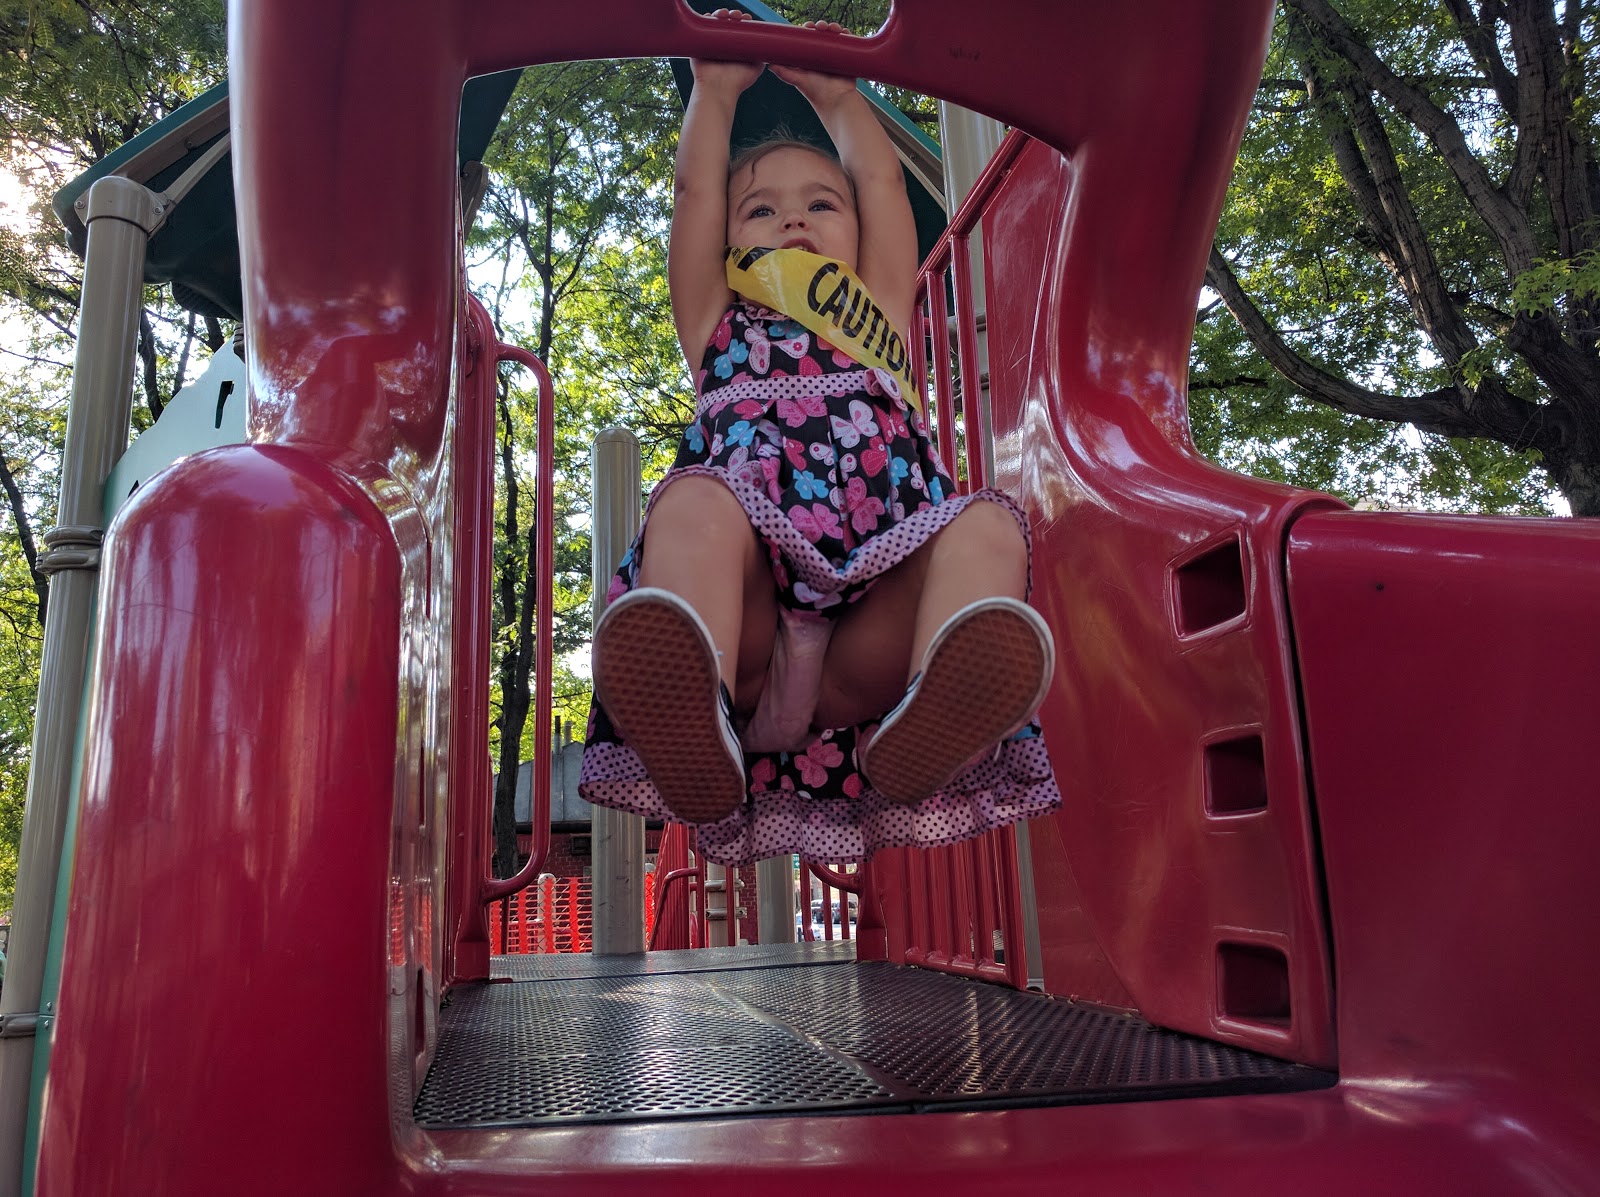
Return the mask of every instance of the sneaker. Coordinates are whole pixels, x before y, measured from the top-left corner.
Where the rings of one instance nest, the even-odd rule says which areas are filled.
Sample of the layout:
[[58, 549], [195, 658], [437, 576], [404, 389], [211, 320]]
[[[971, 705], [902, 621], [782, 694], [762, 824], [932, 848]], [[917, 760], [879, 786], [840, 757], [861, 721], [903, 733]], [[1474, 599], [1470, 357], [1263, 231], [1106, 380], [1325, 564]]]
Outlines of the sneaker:
[[681, 822], [702, 823], [723, 819], [744, 801], [746, 788], [742, 751], [731, 725], [730, 705], [720, 679], [713, 639], [697, 613], [676, 594], [656, 588], [639, 588], [622, 595], [606, 609], [595, 631], [593, 652], [595, 696], [629, 746], [636, 752], [666, 806]]
[[1029, 606], [1012, 598], [998, 597], [976, 601], [953, 614], [933, 638], [903, 700], [885, 717], [863, 751], [861, 764], [869, 784], [891, 802], [903, 805], [919, 801], [942, 789], [966, 763], [1026, 726], [1044, 699], [1054, 670], [1054, 644], [1047, 623]]

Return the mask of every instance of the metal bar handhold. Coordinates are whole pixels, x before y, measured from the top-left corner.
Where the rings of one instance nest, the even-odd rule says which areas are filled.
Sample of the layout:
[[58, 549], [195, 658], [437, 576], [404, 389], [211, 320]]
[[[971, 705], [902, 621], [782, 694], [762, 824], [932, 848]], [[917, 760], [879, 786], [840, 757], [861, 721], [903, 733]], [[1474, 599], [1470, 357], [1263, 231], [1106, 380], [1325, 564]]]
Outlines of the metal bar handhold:
[[48, 550], [37, 557], [35, 571], [48, 575], [70, 570], [98, 570], [105, 529], [97, 526], [73, 525], [53, 527], [43, 535], [42, 542]]
[[37, 1012], [17, 1012], [0, 1016], [0, 1040], [10, 1039], [35, 1038], [46, 1017]]
[[[536, 743], [548, 745], [551, 739], [553, 637], [554, 519], [554, 397], [550, 374], [541, 360], [520, 347], [501, 344], [496, 346], [495, 362], [513, 361], [532, 369], [538, 381], [535, 544], [537, 571], [536, 594], [535, 720]], [[529, 859], [517, 873], [507, 879], [486, 878], [481, 899], [486, 903], [512, 894], [528, 886], [540, 873], [550, 846], [550, 770], [548, 758], [533, 769]]]

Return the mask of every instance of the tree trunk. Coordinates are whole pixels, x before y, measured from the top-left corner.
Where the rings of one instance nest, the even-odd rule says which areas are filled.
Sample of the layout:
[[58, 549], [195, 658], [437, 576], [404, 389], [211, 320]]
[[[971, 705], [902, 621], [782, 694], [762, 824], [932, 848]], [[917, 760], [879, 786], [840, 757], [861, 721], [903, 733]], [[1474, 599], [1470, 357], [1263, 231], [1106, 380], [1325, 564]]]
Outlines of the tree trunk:
[[[497, 876], [510, 876], [519, 866], [516, 839], [515, 795], [521, 763], [521, 743], [531, 705], [531, 677], [536, 664], [536, 645], [533, 633], [534, 597], [538, 564], [533, 544], [529, 544], [525, 559], [526, 565], [519, 587], [516, 642], [507, 651], [499, 666], [502, 704], [500, 749], [494, 803], [494, 835]], [[547, 768], [549, 763], [541, 751], [533, 759], [534, 768]]]
[[48, 607], [48, 578], [37, 569], [38, 553], [22, 492], [8, 463], [0, 456], [0, 489], [3, 489], [16, 526], [36, 595], [36, 608], [39, 626], [44, 628]]
[[147, 309], [141, 308], [138, 330], [137, 351], [142, 364], [142, 383], [147, 406], [153, 421], [159, 419], [164, 407], [160, 394], [159, 380], [157, 376], [158, 362], [154, 333]]
[[521, 761], [520, 746], [528, 709], [527, 695], [531, 648], [523, 631], [530, 590], [519, 582], [533, 573], [532, 544], [525, 545], [520, 534], [518, 509], [520, 486], [516, 469], [514, 430], [506, 383], [497, 379], [502, 480], [504, 489], [503, 558], [497, 583], [501, 624], [518, 629], [513, 641], [506, 647], [498, 664], [502, 709], [498, 721], [500, 736], [493, 810], [493, 828], [495, 872], [498, 877], [510, 876], [517, 870], [515, 799], [516, 783]]

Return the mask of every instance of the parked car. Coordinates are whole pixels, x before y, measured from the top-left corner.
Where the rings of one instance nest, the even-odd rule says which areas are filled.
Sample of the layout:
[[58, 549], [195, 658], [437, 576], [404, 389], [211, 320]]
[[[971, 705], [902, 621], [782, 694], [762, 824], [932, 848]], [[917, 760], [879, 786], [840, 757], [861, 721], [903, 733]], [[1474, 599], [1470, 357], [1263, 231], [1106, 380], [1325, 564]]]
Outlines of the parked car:
[[[830, 938], [824, 921], [822, 900], [818, 897], [810, 903], [809, 924], [799, 912], [796, 916], [796, 941], [803, 941], [807, 938], [806, 931], [808, 924], [811, 940], [820, 941]], [[841, 899], [832, 902], [831, 915], [833, 925], [831, 938], [836, 940], [845, 937], [840, 917], [844, 903]], [[852, 894], [849, 898], [849, 923], [852, 934], [858, 918], [858, 903]]]

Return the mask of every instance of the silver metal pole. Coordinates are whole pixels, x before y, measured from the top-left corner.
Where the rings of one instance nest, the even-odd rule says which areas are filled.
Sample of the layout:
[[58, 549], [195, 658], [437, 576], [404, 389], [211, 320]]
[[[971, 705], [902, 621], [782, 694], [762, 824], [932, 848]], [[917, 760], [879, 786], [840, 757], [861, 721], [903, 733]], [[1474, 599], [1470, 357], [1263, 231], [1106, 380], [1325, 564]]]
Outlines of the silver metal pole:
[[762, 945], [795, 942], [794, 893], [794, 863], [791, 854], [760, 861], [757, 865], [758, 940]]
[[47, 1034], [54, 1011], [40, 1008], [46, 956], [71, 795], [70, 786], [98, 582], [104, 480], [127, 446], [145, 250], [168, 205], [145, 187], [121, 177], [104, 177], [93, 184], [87, 198], [88, 241], [56, 527], [42, 537], [48, 550], [39, 560], [39, 570], [51, 574], [32, 752], [4, 989], [0, 997], [0, 1192], [21, 1188], [23, 1147], [36, 1035]]
[[[596, 805], [592, 809], [592, 952], [597, 955], [641, 953], [645, 950], [643, 909], [645, 841], [644, 818]], [[592, 450], [592, 541], [593, 615], [597, 623], [605, 608], [608, 585], [640, 525], [641, 464], [639, 439], [629, 430], [609, 427], [598, 432]]]
[[706, 946], [713, 947], [734, 946], [737, 940], [732, 893], [735, 879], [735, 870], [713, 862], [708, 862], [706, 866], [706, 876], [703, 899], [706, 905], [708, 930]]
[[[948, 210], [954, 212], [970, 191], [981, 172], [998, 149], [1006, 131], [1000, 122], [957, 106], [940, 101], [941, 148]], [[1025, 948], [1030, 987], [1042, 988], [1041, 947], [1029, 827], [1019, 823], [1015, 829]], [[987, 379], [989, 371], [981, 232], [974, 230], [970, 240], [974, 303], [978, 329], [977, 344], [980, 379]], [[993, 479], [995, 471], [992, 408], [986, 383], [979, 388], [979, 440], [984, 459], [986, 477]]]
[[[1004, 139], [1005, 129], [1000, 122], [941, 100], [939, 104], [942, 158], [947, 210], [954, 214]], [[981, 231], [974, 229], [969, 241], [974, 309], [978, 331], [977, 356], [980, 380], [988, 378], [989, 368], [985, 317], [986, 309]], [[980, 441], [984, 457], [985, 477], [994, 478], [993, 423], [987, 386], [981, 382], [973, 388], [978, 397], [978, 423], [982, 431]]]

